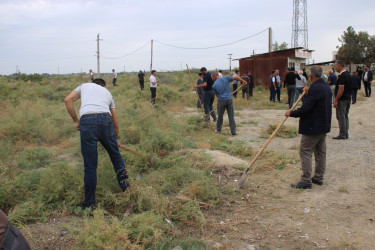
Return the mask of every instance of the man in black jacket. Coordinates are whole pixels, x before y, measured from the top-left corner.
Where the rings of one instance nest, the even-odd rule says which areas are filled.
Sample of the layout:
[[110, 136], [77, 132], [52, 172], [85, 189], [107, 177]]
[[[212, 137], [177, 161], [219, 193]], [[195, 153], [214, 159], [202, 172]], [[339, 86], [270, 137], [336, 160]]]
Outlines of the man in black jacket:
[[371, 95], [371, 83], [373, 79], [373, 72], [371, 71], [369, 66], [367, 65], [365, 69], [365, 71], [363, 75], [364, 86], [365, 88], [366, 97], [370, 97]]
[[294, 67], [290, 68], [287, 68], [286, 73], [287, 73], [285, 77], [284, 84], [284, 91], [285, 91], [287, 87], [288, 98], [289, 108], [290, 108], [293, 106], [295, 98], [296, 92], [296, 79], [301, 80], [301, 79], [298, 73], [296, 72]]
[[352, 72], [351, 78], [352, 88], [352, 104], [355, 104], [357, 99], [357, 92], [359, 88], [361, 83], [360, 79], [358, 75], [358, 72]]
[[[295, 117], [300, 117], [299, 124], [299, 133], [302, 134], [300, 149], [300, 155], [303, 175], [302, 174], [300, 183], [290, 185], [294, 188], [303, 189], [312, 189], [312, 183], [319, 185], [323, 185], [323, 182], [326, 165], [326, 134], [330, 132], [332, 112], [332, 93], [329, 86], [321, 79], [322, 72], [322, 68], [318, 66], [312, 66], [310, 69], [310, 78], [312, 82], [311, 86], [304, 89], [308, 91], [306, 96], [302, 98], [303, 102], [301, 107], [294, 111], [288, 110], [285, 114], [286, 116]], [[312, 156], [313, 152], [315, 156], [315, 172], [312, 178]]]
[[335, 96], [336, 98], [333, 106], [336, 108], [336, 117], [338, 121], [339, 125], [339, 131], [340, 129], [339, 135], [332, 139], [348, 139], [349, 137], [348, 133], [349, 127], [349, 113], [351, 97], [352, 89], [350, 74], [346, 69], [343, 61], [337, 60], [334, 67], [337, 73], [338, 71], [338, 79], [335, 88]]

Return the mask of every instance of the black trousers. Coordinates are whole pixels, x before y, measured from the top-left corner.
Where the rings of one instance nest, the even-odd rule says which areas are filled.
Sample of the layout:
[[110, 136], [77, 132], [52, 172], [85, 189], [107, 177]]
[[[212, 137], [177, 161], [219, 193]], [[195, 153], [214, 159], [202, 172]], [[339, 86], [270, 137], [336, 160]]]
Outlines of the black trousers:
[[113, 85], [116, 86], [118, 86], [116, 84], [117, 78], [113, 78]]
[[155, 87], [150, 87], [151, 95], [151, 100], [152, 104], [155, 104], [156, 94], [156, 92], [157, 88]]
[[366, 97], [370, 97], [371, 95], [371, 85], [369, 81], [364, 81], [364, 85], [365, 89]]
[[139, 80], [139, 82], [141, 90], [145, 89], [144, 88], [144, 80]]
[[352, 89], [352, 104], [355, 104], [356, 102], [357, 97], [357, 93], [358, 89]]
[[[232, 92], [236, 91], [236, 90], [238, 86], [238, 84], [233, 84], [233, 91]], [[237, 92], [236, 92], [232, 95], [235, 97], [237, 97]]]

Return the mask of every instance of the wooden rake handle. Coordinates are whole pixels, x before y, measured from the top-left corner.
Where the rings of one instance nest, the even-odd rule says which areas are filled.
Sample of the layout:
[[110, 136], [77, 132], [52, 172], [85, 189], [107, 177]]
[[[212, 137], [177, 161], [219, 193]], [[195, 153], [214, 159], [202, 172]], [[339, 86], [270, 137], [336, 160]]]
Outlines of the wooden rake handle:
[[[285, 118], [283, 120], [274, 131], [266, 142], [255, 157], [253, 159], [250, 163], [249, 165], [244, 172], [243, 175], [247, 174], [247, 173], [252, 167], [256, 161], [266, 148], [271, 141], [275, 136], [281, 128], [287, 119], [288, 118], [286, 115]], [[304, 91], [297, 101], [294, 104], [291, 109], [292, 110], [294, 109], [301, 100], [302, 98], [306, 93], [306, 91]]]
[[119, 147], [138, 156], [142, 157], [147, 159], [149, 157], [131, 148], [120, 144]]

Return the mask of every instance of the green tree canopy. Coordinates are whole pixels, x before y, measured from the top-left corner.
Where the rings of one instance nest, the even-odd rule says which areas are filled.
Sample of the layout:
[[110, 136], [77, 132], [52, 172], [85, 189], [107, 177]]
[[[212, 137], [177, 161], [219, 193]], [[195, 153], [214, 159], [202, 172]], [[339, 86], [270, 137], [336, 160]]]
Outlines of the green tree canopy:
[[272, 51], [275, 51], [288, 49], [288, 44], [285, 42], [284, 42], [279, 45], [277, 41], [275, 41], [272, 45]]
[[337, 59], [342, 60], [347, 64], [352, 63], [362, 63], [369, 64], [375, 61], [375, 36], [370, 36], [367, 32], [361, 31], [357, 33], [353, 27], [349, 26], [339, 40], [342, 46], [338, 46], [338, 52]]

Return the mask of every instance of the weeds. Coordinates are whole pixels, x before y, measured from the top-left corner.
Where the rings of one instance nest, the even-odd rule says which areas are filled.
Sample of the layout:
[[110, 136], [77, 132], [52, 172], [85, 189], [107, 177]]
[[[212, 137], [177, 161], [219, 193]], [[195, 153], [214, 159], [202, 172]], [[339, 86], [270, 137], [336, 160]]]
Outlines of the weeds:
[[[276, 135], [277, 137], [286, 138], [293, 138], [297, 136], [298, 135], [298, 131], [296, 127], [289, 126], [285, 126], [283, 125]], [[270, 124], [267, 129], [262, 130], [260, 138], [268, 139], [273, 132], [275, 131], [278, 126], [279, 125], [274, 124]]]

